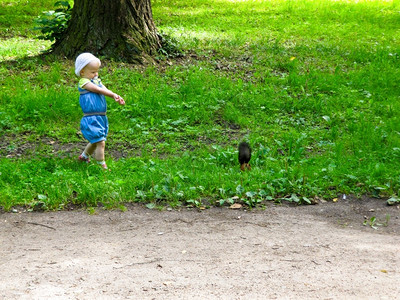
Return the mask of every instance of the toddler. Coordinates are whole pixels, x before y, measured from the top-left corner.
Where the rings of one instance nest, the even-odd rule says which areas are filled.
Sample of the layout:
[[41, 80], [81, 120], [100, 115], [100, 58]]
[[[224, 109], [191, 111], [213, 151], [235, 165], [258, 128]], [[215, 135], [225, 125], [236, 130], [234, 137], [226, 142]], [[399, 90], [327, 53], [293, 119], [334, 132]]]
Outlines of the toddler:
[[112, 98], [121, 105], [125, 105], [124, 99], [108, 89], [103, 85], [98, 77], [98, 71], [101, 65], [100, 60], [90, 53], [82, 53], [76, 58], [75, 65], [75, 74], [80, 78], [78, 86], [80, 96], [79, 101], [84, 115], [80, 124], [80, 128], [83, 135], [89, 142], [83, 152], [79, 157], [79, 161], [90, 163], [90, 157], [94, 152], [94, 157], [99, 165], [106, 170], [108, 169], [104, 157], [105, 143], [109, 128], [108, 121], [106, 114], [107, 107], [106, 103], [105, 96]]

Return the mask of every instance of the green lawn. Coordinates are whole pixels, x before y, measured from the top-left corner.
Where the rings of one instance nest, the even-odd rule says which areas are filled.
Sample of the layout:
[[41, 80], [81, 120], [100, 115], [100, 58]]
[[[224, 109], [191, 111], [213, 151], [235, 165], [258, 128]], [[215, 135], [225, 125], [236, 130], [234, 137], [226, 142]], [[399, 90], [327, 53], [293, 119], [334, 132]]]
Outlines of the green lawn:
[[[60, 209], [74, 205], [121, 207], [126, 202], [143, 202], [152, 207], [167, 204], [174, 207], [185, 205], [199, 206], [222, 205], [240, 201], [250, 206], [262, 206], [265, 201], [310, 203], [315, 197], [331, 199], [342, 193], [385, 197], [400, 195], [400, 90], [399, 86], [400, 70], [400, 5], [398, 1], [359, 1], [307, 0], [235, 1], [213, 0], [152, 1], [154, 19], [159, 31], [175, 39], [187, 56], [176, 60], [163, 59], [159, 67], [142, 67], [102, 60], [101, 78], [108, 87], [122, 95], [128, 103], [123, 108], [109, 100], [110, 135], [107, 142], [106, 159], [113, 172], [104, 173], [95, 164], [83, 165], [76, 161], [85, 141], [77, 133], [81, 116], [72, 61], [39, 54], [50, 47], [49, 42], [36, 39], [33, 21], [42, 11], [53, 9], [53, 1], [0, 1], [0, 206], [7, 210], [16, 205], [24, 205], [32, 209]], [[253, 147], [252, 172], [241, 173], [237, 161], [237, 143], [246, 139]]]

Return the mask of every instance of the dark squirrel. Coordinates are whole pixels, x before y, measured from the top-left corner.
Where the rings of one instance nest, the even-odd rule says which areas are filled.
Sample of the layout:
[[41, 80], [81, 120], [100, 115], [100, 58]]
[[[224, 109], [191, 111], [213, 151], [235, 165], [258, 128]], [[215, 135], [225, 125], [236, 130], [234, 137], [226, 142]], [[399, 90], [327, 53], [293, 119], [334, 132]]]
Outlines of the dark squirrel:
[[248, 143], [244, 142], [242, 142], [239, 144], [238, 151], [239, 149], [238, 158], [240, 166], [240, 168], [243, 172], [246, 169], [251, 170], [251, 166], [250, 166], [249, 162], [251, 158], [251, 149]]

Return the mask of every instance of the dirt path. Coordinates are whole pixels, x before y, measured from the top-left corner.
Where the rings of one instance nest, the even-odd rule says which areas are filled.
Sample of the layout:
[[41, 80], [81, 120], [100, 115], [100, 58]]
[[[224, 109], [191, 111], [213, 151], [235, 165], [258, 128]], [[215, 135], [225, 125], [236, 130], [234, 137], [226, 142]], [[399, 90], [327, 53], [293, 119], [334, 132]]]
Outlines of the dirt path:
[[[112, 211], [100, 211], [95, 216], [83, 211], [69, 211], [45, 213], [0, 213], [0, 299], [283, 299], [400, 299], [400, 208], [386, 206], [384, 202], [367, 199], [360, 201], [352, 199], [335, 203], [327, 203], [314, 206], [291, 207], [270, 205], [265, 211], [255, 210], [249, 211], [218, 208], [202, 211], [183, 209], [179, 211], [155, 211], [132, 205], [126, 212]], [[379, 223], [385, 221], [386, 214], [391, 216], [388, 226], [378, 226], [377, 230], [363, 225], [364, 217], [376, 216]]]

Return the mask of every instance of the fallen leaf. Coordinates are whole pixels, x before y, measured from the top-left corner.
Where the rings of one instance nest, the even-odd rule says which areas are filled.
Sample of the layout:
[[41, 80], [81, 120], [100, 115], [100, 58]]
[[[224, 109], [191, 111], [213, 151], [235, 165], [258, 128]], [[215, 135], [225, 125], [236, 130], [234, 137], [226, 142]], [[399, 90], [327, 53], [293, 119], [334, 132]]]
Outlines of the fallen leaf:
[[333, 201], [333, 202], [337, 202], [338, 200], [338, 198], [334, 198]]
[[235, 203], [231, 205], [230, 208], [231, 209], [238, 209], [242, 208], [242, 205], [238, 203]]
[[383, 269], [380, 271], [383, 273], [388, 273], [387, 270]]

